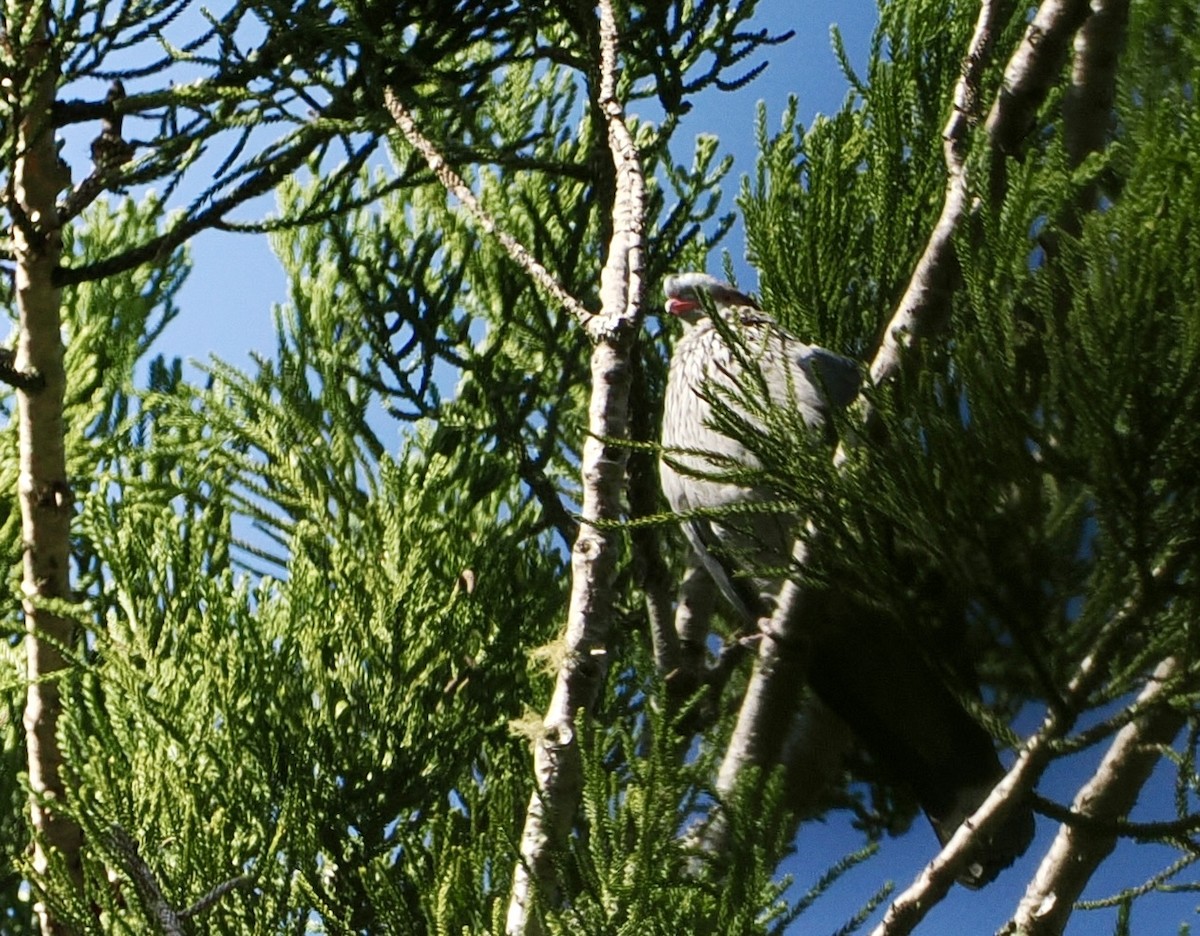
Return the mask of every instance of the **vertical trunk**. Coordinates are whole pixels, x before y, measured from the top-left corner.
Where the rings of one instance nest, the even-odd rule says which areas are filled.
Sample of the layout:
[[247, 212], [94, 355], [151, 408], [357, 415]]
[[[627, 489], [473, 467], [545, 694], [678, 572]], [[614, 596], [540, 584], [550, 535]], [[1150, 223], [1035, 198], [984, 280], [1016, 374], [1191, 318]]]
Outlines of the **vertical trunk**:
[[613, 521], [621, 516], [621, 497], [626, 476], [627, 451], [609, 440], [628, 439], [633, 345], [641, 319], [643, 227], [645, 186], [638, 149], [626, 125], [617, 85], [618, 66], [616, 14], [611, 0], [600, 0], [598, 7], [600, 48], [600, 79], [598, 103], [607, 123], [608, 145], [615, 169], [616, 187], [611, 209], [612, 231], [606, 263], [601, 273], [601, 314], [585, 318], [585, 327], [593, 344], [588, 432], [582, 451], [582, 521], [572, 553], [572, 586], [565, 639], [568, 653], [559, 670], [554, 691], [534, 753], [536, 787], [527, 811], [506, 921], [506, 933], [515, 936], [537, 936], [545, 931], [535, 906], [552, 903], [557, 895], [557, 858], [565, 847], [581, 795], [583, 774], [578, 743], [578, 717], [588, 713], [600, 691], [607, 668], [607, 644], [614, 606], [612, 587], [617, 567], [618, 536], [593, 521]]
[[[72, 639], [73, 622], [42, 607], [43, 600], [70, 598], [69, 543], [72, 497], [65, 466], [63, 405], [64, 397], [63, 349], [60, 326], [60, 294], [52, 280], [61, 256], [61, 232], [55, 201], [68, 180], [58, 158], [51, 117], [58, 75], [45, 5], [10, 4], [7, 18], [19, 43], [20, 81], [14, 81], [17, 157], [13, 171], [11, 212], [19, 327], [15, 367], [37, 378], [30, 387], [18, 391], [20, 477], [19, 486], [24, 554], [22, 589], [27, 632], [26, 644], [29, 687], [25, 712], [35, 869], [40, 876], [54, 851], [78, 881], [80, 874], [80, 830], [56, 808], [64, 795], [57, 729], [61, 708], [61, 678], [68, 665], [66, 654]], [[43, 934], [64, 934], [70, 930], [38, 905]]]

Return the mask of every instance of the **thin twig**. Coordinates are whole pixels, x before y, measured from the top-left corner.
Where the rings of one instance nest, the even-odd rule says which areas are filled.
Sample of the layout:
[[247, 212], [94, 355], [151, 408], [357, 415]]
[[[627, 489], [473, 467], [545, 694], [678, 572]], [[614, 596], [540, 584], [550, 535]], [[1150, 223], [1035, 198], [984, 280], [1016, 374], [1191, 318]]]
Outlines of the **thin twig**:
[[107, 844], [125, 872], [133, 883], [143, 903], [159, 925], [164, 936], [185, 936], [186, 931], [177, 912], [166, 899], [152, 870], [140, 855], [137, 845], [123, 828], [115, 824], [110, 827]]
[[166, 898], [153, 871], [140, 854], [137, 844], [121, 826], [114, 824], [109, 829], [106, 844], [132, 882], [146, 907], [158, 923], [164, 936], [185, 936], [189, 931], [184, 921], [197, 917], [212, 908], [227, 894], [237, 888], [251, 884], [253, 879], [246, 875], [238, 875], [219, 884], [185, 910], [175, 910]]
[[419, 152], [442, 184], [464, 207], [483, 233], [495, 237], [514, 261], [539, 285], [586, 327], [594, 317], [517, 239], [501, 228], [495, 219], [483, 208], [474, 192], [451, 166], [432, 141], [421, 132], [412, 114], [399, 98], [393, 88], [387, 87], [384, 93], [385, 103], [390, 115], [410, 145]]

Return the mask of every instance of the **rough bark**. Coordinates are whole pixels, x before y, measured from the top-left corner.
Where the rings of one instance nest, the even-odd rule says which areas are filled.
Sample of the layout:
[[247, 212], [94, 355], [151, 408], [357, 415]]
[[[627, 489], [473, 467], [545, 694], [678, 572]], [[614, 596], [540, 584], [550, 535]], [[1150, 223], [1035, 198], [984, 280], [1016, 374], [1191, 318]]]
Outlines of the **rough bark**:
[[1074, 906], [1093, 873], [1115, 848], [1118, 838], [1113, 821], [1124, 819], [1137, 801], [1139, 793], [1161, 757], [1161, 746], [1170, 744], [1186, 721], [1181, 709], [1164, 704], [1186, 667], [1182, 659], [1173, 655], [1160, 662], [1135, 703], [1145, 712], [1119, 731], [1093, 777], [1076, 795], [1071, 811], [1086, 821], [1063, 823], [1027, 889], [1013, 917], [1000, 933], [1025, 936], [1056, 936], [1064, 931]]
[[619, 543], [613, 528], [595, 523], [619, 518], [626, 467], [626, 449], [618, 443], [628, 435], [628, 408], [631, 385], [631, 351], [639, 324], [642, 293], [642, 222], [644, 210], [644, 184], [637, 147], [627, 129], [617, 91], [617, 29], [612, 3], [604, 0], [599, 3], [600, 69], [598, 103], [607, 123], [609, 149], [615, 166], [616, 192], [612, 212], [612, 235], [601, 279], [601, 312], [584, 323], [593, 344], [588, 436], [582, 449], [582, 525], [572, 553], [572, 585], [565, 639], [566, 650], [541, 734], [534, 747], [536, 789], [530, 799], [506, 922], [508, 934], [536, 934], [542, 931], [536, 903], [555, 899], [555, 857], [563, 848], [579, 801], [582, 779], [576, 720], [589, 711], [597, 697], [607, 665], [606, 645], [613, 612], [612, 587]]
[[[28, 688], [24, 720], [28, 760], [35, 874], [43, 875], [52, 860], [60, 861], [82, 887], [80, 829], [60, 810], [65, 794], [57, 730], [62, 711], [61, 683], [68, 670], [75, 622], [46, 608], [45, 600], [70, 600], [70, 529], [73, 493], [66, 471], [63, 407], [65, 382], [60, 317], [60, 294], [53, 279], [61, 258], [61, 225], [55, 205], [57, 195], [70, 181], [56, 150], [51, 115], [57, 88], [57, 69], [47, 7], [14, 2], [6, 11], [9, 23], [23, 24], [24, 47], [14, 50], [22, 73], [12, 86], [17, 99], [10, 101], [10, 113], [17, 115], [16, 152], [10, 199], [18, 324], [15, 370], [36, 377], [35, 387], [18, 389], [19, 489], [24, 557], [22, 587], [25, 620]], [[36, 907], [43, 933], [52, 936], [71, 932], [40, 901]]]

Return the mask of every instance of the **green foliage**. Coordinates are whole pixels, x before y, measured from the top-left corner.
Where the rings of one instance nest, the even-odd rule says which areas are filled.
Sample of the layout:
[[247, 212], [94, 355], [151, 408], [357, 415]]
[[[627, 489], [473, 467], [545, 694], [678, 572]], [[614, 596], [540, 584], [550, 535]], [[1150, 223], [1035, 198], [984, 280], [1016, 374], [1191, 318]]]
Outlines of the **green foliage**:
[[[72, 472], [94, 479], [78, 496], [79, 623], [85, 639], [64, 685], [63, 744], [72, 815], [86, 833], [84, 894], [58, 868], [42, 878], [21, 863], [16, 876], [81, 932], [155, 932], [165, 904], [199, 932], [500, 932], [516, 857], [516, 826], [530, 794], [526, 746], [511, 726], [547, 704], [549, 681], [530, 651], [553, 642], [563, 614], [586, 394], [588, 344], [574, 324], [514, 270], [509, 259], [447, 207], [443, 190], [407, 168], [391, 181], [358, 151], [331, 177], [321, 152], [309, 164], [313, 180], [280, 185], [281, 218], [317, 220], [311, 227], [280, 225], [274, 242], [291, 278], [291, 303], [277, 311], [277, 347], [248, 373], [212, 361], [206, 387], [186, 385], [178, 363], [152, 362], [146, 391], [133, 393], [133, 370], [170, 314], [183, 259], [82, 286], [71, 292], [71, 409], [85, 435], [71, 441]], [[578, 101], [590, 88], [571, 67], [542, 65], [517, 29], [437, 59], [436, 75], [413, 78], [418, 98], [464, 81], [480, 94], [438, 131], [469, 127], [489, 163], [464, 172], [497, 222], [527, 243], [570, 290], [592, 304], [608, 234], [609, 169], [602, 131]], [[623, 822], [646, 822], [638, 862], [622, 870], [624, 842], [596, 835], [593, 849], [570, 856], [575, 878], [609, 895], [596, 902], [582, 893], [571, 914], [617, 913], [613, 895], [641, 894], [632, 920], [657, 918], [663, 911], [646, 882], [665, 880], [682, 862], [676, 811], [695, 781], [662, 753], [643, 794], [626, 773], [610, 779], [597, 761], [589, 780], [597, 810], [628, 801]], [[729, 166], [705, 138], [690, 169], [667, 162], [668, 129], [643, 122], [635, 128], [651, 174], [661, 165], [664, 188], [650, 187], [651, 223], [664, 252], [651, 262], [654, 276], [724, 234], [714, 190]], [[159, 200], [139, 208], [94, 209], [89, 225], [66, 235], [73, 266], [91, 269], [121, 244], [151, 237], [133, 226], [162, 213]], [[708, 8], [673, 22], [684, 63], [633, 58], [631, 73], [681, 69], [728, 41], [748, 5], [719, 25]], [[628, 684], [612, 700], [627, 714], [597, 732], [598, 747], [627, 745]], [[333, 59], [300, 41], [313, 24], [297, 11], [297, 50], [321, 81]], [[761, 848], [750, 893], [775, 901], [772, 863]], [[367, 27], [373, 11], [355, 7], [328, 24], [334, 35]], [[384, 59], [421, 46], [403, 29], [370, 50]], [[24, 846], [20, 785], [13, 781], [12, 852]], [[639, 619], [628, 570], [621, 577], [626, 631]], [[567, 49], [581, 38], [551, 17], [540, 27]], [[214, 27], [236, 65], [235, 16]], [[19, 776], [21, 736], [13, 729], [6, 782]], [[354, 179], [333, 212], [330, 178]], [[11, 680], [9, 726], [18, 724], [20, 680]], [[396, 164], [411, 167], [411, 154], [396, 146]], [[383, 66], [371, 82], [400, 80]]]
[[884, 4], [865, 80], [849, 73], [855, 90], [835, 115], [818, 117], [810, 129], [798, 124], [796, 100], [790, 102], [774, 135], [768, 131], [766, 107], [759, 106], [757, 132], [760, 155], [754, 176], [744, 179], [738, 203], [746, 223], [748, 259], [758, 268], [763, 303], [801, 337], [864, 360], [871, 356], [880, 327], [900, 297], [940, 206], [945, 176], [941, 155], [941, 129], [971, 23], [962, 15], [948, 16], [940, 3]]
[[[265, 580], [253, 588], [228, 565], [228, 502], [214, 480], [197, 497], [205, 506], [184, 516], [161, 491], [135, 482], [123, 485], [120, 498], [87, 503], [80, 527], [103, 546], [99, 556], [113, 577], [95, 602], [106, 609], [105, 631], [94, 636], [95, 662], [84, 678], [66, 730], [76, 788], [88, 793], [76, 806], [85, 829], [100, 840], [114, 821], [137, 842], [177, 908], [189, 905], [227, 877], [248, 874], [253, 888], [231, 892], [212, 913], [212, 926], [267, 932], [288, 916], [303, 916], [303, 892], [358, 929], [375, 917], [374, 896], [363, 892], [419, 834], [412, 828], [446, 808], [446, 798], [513, 745], [506, 722], [521, 713], [519, 686], [527, 680], [526, 641], [550, 638], [560, 580], [554, 556], [515, 567], [501, 527], [488, 544], [457, 535], [495, 517], [495, 503], [465, 503], [456, 511], [429, 510], [415, 473], [429, 470], [414, 456], [380, 466], [378, 488], [362, 504], [341, 504], [343, 521], [326, 530], [317, 521], [296, 525], [286, 581]], [[333, 450], [308, 445], [313, 461], [329, 462]], [[262, 432], [287, 431], [259, 413]], [[324, 502], [307, 500], [311, 517], [323, 517]], [[163, 416], [157, 428], [170, 440], [171, 416]], [[460, 579], [470, 569], [477, 585], [468, 592]], [[312, 495], [291, 489], [296, 502]]]
[[[185, 919], [196, 932], [501, 933], [530, 785], [527, 745], [515, 728], [546, 707], [551, 684], [534, 651], [553, 657], [566, 603], [590, 352], [581, 330], [450, 204], [404, 144], [388, 140], [394, 171], [370, 160], [385, 124], [383, 88], [397, 88], [500, 227], [518, 237], [568, 290], [593, 307], [610, 229], [612, 170], [594, 103], [594, 13], [587, 4], [251, 4], [211, 18], [207, 45], [168, 48], [167, 59], [218, 76], [164, 93], [164, 127], [186, 114], [213, 118], [138, 164], [136, 179], [175, 183], [221, 131], [272, 120], [293, 127], [283, 142], [238, 163], [245, 135], [192, 209], [307, 167], [281, 183], [273, 243], [289, 275], [290, 303], [276, 311], [277, 344], [247, 372], [212, 361], [205, 387], [186, 384], [178, 362], [141, 365], [188, 267], [182, 253], [66, 290], [69, 463], [78, 501], [75, 534], [80, 642], [63, 683], [67, 810], [86, 832], [84, 894], [58, 869], [37, 877], [25, 862], [20, 614], [11, 601], [0, 685], [0, 841], [5, 932], [32, 927], [22, 881], [83, 932], [157, 932], [160, 907], [197, 908], [223, 884], [229, 890]], [[1055, 131], [1035, 138], [998, 204], [983, 198], [956, 242], [961, 278], [947, 332], [897, 386], [866, 392], [878, 426], [838, 470], [795, 413], [735, 400], [722, 425], [745, 431], [744, 407], [768, 430], [747, 440], [762, 469], [731, 468], [730, 479], [768, 479], [780, 496], [769, 508], [811, 517], [823, 540], [807, 574], [974, 661], [990, 690], [976, 713], [1010, 744], [1004, 717], [1033, 700], [1056, 706], [1081, 657], [1122, 608], [1139, 611], [1106, 663], [1109, 682], [1086, 701], [1096, 721], [1168, 651], [1193, 658], [1198, 501], [1190, 477], [1200, 429], [1199, 135], [1190, 114], [1200, 55], [1189, 5], [1159, 0], [1135, 5], [1113, 146], [1072, 168]], [[924, 244], [945, 186], [940, 136], [971, 24], [963, 9], [916, 1], [883, 5], [871, 62], [842, 109], [803, 128], [793, 101], [774, 135], [759, 111], [760, 165], [739, 196], [765, 305], [804, 338], [867, 360]], [[697, 856], [682, 833], [710, 803], [709, 780], [733, 730], [727, 706], [685, 756], [649, 650], [632, 554], [621, 556], [610, 678], [583, 735], [583, 807], [559, 863], [562, 905], [540, 908], [550, 933], [781, 933], [874, 849], [847, 855], [790, 907], [776, 865], [792, 844], [777, 777], [750, 777], [724, 805], [732, 834], [721, 862]], [[663, 121], [632, 121], [648, 176], [648, 296], [665, 272], [699, 266], [728, 228], [717, 196], [729, 167], [714, 137], [700, 137], [690, 166], [675, 165], [665, 145], [696, 89], [742, 84], [765, 37], [741, 32], [754, 3], [630, 4], [623, 94], [663, 105]], [[63, 241], [71, 268], [85, 271], [181, 222], [153, 199], [94, 207]], [[642, 354], [635, 442], [652, 440], [670, 334], [651, 327]], [[912, 808], [867, 768], [848, 800], [869, 832], [898, 827]], [[1195, 726], [1177, 752], [1176, 812], [1187, 818], [1195, 796]], [[12, 508], [0, 508], [12, 584], [22, 535]], [[1119, 715], [1063, 745], [1067, 754], [1119, 730]], [[81, 45], [65, 63], [69, 80], [98, 73]], [[332, 96], [311, 123], [299, 116], [310, 85]], [[16, 488], [14, 432], [8, 431], [0, 480]], [[852, 932], [889, 896], [876, 892], [841, 931]], [[979, 130], [970, 166], [983, 179], [990, 158]], [[253, 16], [266, 32], [248, 52], [242, 27]], [[852, 412], [834, 420], [846, 440], [860, 425]], [[151, 8], [164, 28], [184, 5]], [[1101, 211], [1080, 211], [1090, 191], [1102, 192]]]
[[[73, 478], [93, 479], [82, 487], [91, 496], [104, 497], [108, 488], [99, 476], [113, 468], [134, 402], [133, 367], [177, 310], [172, 301], [188, 270], [187, 254], [179, 250], [158, 266], [141, 268], [64, 291], [63, 328], [72, 338], [66, 358], [67, 385], [64, 419], [69, 470]], [[28, 847], [26, 792], [19, 779], [25, 764], [22, 712], [24, 701], [22, 626], [18, 602], [21, 554], [20, 515], [11, 499], [0, 508], [0, 542], [12, 600], [3, 614], [9, 638], [4, 642], [4, 672], [0, 721], [4, 728], [0, 780], [0, 802], [7, 803], [0, 826], [0, 851], [5, 871], [0, 881], [0, 905], [12, 909], [5, 926], [28, 926], [28, 901], [18, 898], [22, 878], [15, 863]], [[64, 239], [64, 255], [84, 261], [104, 255], [119, 245], [153, 236], [161, 227], [161, 204], [153, 198], [138, 205], [126, 200], [113, 207], [101, 202], [86, 214], [85, 224], [68, 230]], [[18, 466], [16, 425], [9, 425], [0, 439], [0, 484], [8, 491], [16, 491]], [[87, 536], [79, 537], [74, 552], [82, 590], [94, 586], [101, 562]], [[0, 399], [4, 412], [12, 414], [16, 405], [10, 391]]]
[[[1057, 99], [1051, 97], [1021, 162], [1009, 164], [1003, 199], [992, 202], [987, 181], [994, 158], [982, 126], [970, 140], [976, 202], [954, 243], [961, 286], [953, 297], [949, 327], [920, 348], [920, 362], [891, 387], [865, 390], [874, 421], [866, 439], [856, 412], [838, 420], [850, 460], [838, 471], [813, 451], [793, 413], [757, 412], [770, 438], [746, 437], [781, 499], [764, 509], [800, 510], [824, 537], [806, 575], [848, 591], [906, 627], [937, 636], [939, 649], [960, 644], [987, 684], [989, 708], [1009, 716], [1033, 700], [1060, 707], [1080, 661], [1106, 639], [1105, 683], [1079, 706], [1097, 720], [1099, 708], [1137, 692], [1151, 667], [1169, 653], [1194, 661], [1197, 503], [1190, 475], [1200, 422], [1200, 310], [1197, 278], [1200, 141], [1192, 114], [1200, 53], [1185, 3], [1135, 3], [1120, 80], [1113, 143], [1075, 168], [1068, 163]], [[939, 204], [945, 172], [936, 157], [968, 22], [932, 3], [886, 5], [869, 72], [839, 113], [801, 128], [792, 103], [773, 137], [761, 110], [759, 170], [741, 193], [752, 259], [760, 266], [764, 305], [805, 338], [868, 360], [923, 247]], [[1177, 815], [1184, 822], [1195, 802], [1195, 774], [1179, 769]], [[1108, 719], [1078, 742], [1092, 745], [1120, 727]], [[1173, 755], [1181, 765], [1194, 762], [1194, 733]], [[978, 712], [1006, 744], [1014, 740], [988, 711]], [[1166, 836], [1188, 861], [1195, 850]], [[995, 67], [984, 78], [985, 90], [997, 87]], [[1182, 689], [1174, 704], [1191, 705]]]

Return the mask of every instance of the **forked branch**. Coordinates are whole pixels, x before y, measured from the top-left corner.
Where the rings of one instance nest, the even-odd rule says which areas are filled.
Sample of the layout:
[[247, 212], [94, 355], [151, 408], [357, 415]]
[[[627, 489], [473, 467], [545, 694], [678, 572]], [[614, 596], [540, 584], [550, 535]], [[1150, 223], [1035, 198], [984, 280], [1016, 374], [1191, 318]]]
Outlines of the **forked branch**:
[[[1091, 780], [1078, 791], [1071, 812], [1095, 820], [1121, 820], [1128, 814], [1155, 765], [1160, 761], [1160, 745], [1170, 745], [1185, 721], [1181, 709], [1163, 703], [1169, 698], [1187, 668], [1184, 660], [1175, 655], [1161, 661], [1137, 699], [1137, 705], [1145, 712], [1120, 730]], [[1113, 851], [1119, 835], [1097, 823], [1063, 823], [1030, 884], [1015, 913], [1001, 933], [1026, 936], [1053, 936], [1062, 932], [1078, 898], [1098, 866]]]

